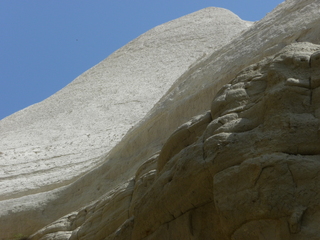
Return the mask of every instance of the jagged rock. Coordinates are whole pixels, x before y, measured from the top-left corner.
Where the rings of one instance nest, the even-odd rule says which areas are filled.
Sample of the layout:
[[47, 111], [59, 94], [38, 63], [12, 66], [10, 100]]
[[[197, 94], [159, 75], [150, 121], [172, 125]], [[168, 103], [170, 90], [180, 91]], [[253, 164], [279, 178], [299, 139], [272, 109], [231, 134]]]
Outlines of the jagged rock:
[[[279, 6], [271, 13], [238, 36], [228, 44], [193, 64], [188, 71], [178, 78], [169, 90], [140, 123], [136, 125], [108, 155], [104, 164], [80, 178], [58, 194], [60, 201], [70, 198], [77, 204], [88, 199], [87, 195], [97, 199], [84, 207], [60, 219], [34, 234], [30, 239], [220, 239], [316, 239], [318, 234], [317, 181], [319, 151], [319, 106], [318, 91], [320, 77], [318, 67], [320, 46], [309, 43], [289, 44], [298, 41], [306, 41], [320, 44], [320, 27], [319, 1], [308, 1], [289, 0]], [[68, 205], [49, 200], [49, 204], [56, 204], [60, 211], [67, 211]], [[192, 117], [200, 114], [185, 125], [179, 126]], [[102, 189], [105, 195], [99, 198], [98, 189]], [[206, 114], [213, 98], [210, 115]], [[169, 138], [169, 134], [178, 128], [177, 132]], [[190, 131], [199, 122], [200, 127]], [[54, 209], [47, 204], [48, 212]], [[82, 189], [81, 195], [76, 191]], [[116, 202], [121, 203], [113, 208]]]

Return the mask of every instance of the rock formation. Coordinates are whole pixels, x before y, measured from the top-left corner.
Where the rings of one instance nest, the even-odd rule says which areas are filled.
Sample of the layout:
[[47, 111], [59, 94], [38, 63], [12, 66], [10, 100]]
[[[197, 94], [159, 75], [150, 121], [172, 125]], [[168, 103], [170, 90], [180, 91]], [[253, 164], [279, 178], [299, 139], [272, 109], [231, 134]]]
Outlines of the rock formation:
[[[144, 159], [139, 159], [129, 164], [127, 159], [116, 160], [118, 167], [111, 162], [110, 157], [106, 160], [108, 153], [122, 138], [128, 130], [140, 121], [183, 73], [192, 69], [195, 62], [207, 56], [228, 42], [236, 35], [251, 25], [228, 10], [216, 8], [208, 8], [157, 27], [140, 36], [76, 79], [66, 87], [44, 101], [14, 114], [0, 121], [0, 166], [0, 239], [18, 233], [29, 234], [104, 194], [132, 176]], [[91, 178], [84, 181], [80, 179], [84, 174], [103, 163], [107, 163], [101, 171], [107, 173], [107, 176], [93, 177], [98, 185], [91, 189], [94, 184]], [[34, 219], [26, 222], [25, 218]], [[133, 152], [135, 147], [131, 143]], [[88, 190], [92, 193], [84, 194]]]
[[320, 46], [309, 43], [296, 43], [288, 46], [278, 53], [246, 68], [237, 75], [230, 84], [224, 85], [212, 102], [211, 110], [195, 118], [179, 127], [166, 142], [160, 152], [145, 162], [136, 173], [135, 177], [117, 189], [111, 191], [95, 202], [62, 218], [33, 235], [31, 239], [76, 239], [238, 239], [317, 239], [320, 234], [318, 227], [319, 202], [320, 140], [319, 134], [320, 120]]
[[[29, 239], [133, 239], [222, 239], [318, 239], [319, 192], [318, 181], [320, 146], [319, 130], [320, 44], [320, 3], [316, 1], [287, 0], [266, 17], [238, 35], [228, 43], [194, 62], [171, 86], [149, 113], [104, 157], [99, 162], [96, 168], [63, 187], [44, 194], [33, 194], [0, 202], [0, 209], [10, 206], [12, 210], [2, 215], [1, 231], [18, 229], [9, 225], [19, 218], [37, 230]], [[39, 220], [50, 217], [51, 224], [39, 230]], [[37, 204], [27, 204], [17, 209], [24, 199], [30, 202], [35, 199]], [[34, 218], [26, 220], [28, 214]], [[72, 208], [72, 204], [82, 208]]]

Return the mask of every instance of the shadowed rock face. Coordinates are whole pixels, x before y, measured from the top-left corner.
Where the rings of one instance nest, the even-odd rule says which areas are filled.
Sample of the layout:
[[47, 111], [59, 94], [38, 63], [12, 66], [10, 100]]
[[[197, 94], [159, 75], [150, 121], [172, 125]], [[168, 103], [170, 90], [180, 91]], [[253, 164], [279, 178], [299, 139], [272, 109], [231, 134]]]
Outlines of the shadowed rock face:
[[279, 53], [245, 69], [230, 83], [223, 87], [212, 102], [210, 114], [206, 113], [193, 119], [182, 126], [170, 137], [160, 152], [156, 154], [143, 164], [137, 172], [135, 178], [80, 211], [71, 214], [36, 233], [31, 239], [47, 239], [54, 236], [58, 239], [194, 239], [244, 240], [249, 239], [318, 239], [320, 215], [319, 199], [320, 187], [320, 139], [319, 135], [320, 83], [320, 46], [309, 43], [295, 43], [286, 47]]
[[212, 163], [214, 201], [224, 234], [232, 239], [260, 239], [264, 236], [268, 239], [317, 239], [319, 235], [314, 226], [319, 220], [316, 216], [319, 211], [317, 195], [320, 191], [318, 174], [320, 167], [319, 108], [320, 104], [319, 91], [320, 76], [319, 53], [320, 46], [306, 43], [301, 43], [288, 46], [278, 54], [246, 69], [234, 80], [222, 90], [212, 103], [211, 112], [214, 120], [207, 127], [204, 140], [204, 153], [207, 161]]

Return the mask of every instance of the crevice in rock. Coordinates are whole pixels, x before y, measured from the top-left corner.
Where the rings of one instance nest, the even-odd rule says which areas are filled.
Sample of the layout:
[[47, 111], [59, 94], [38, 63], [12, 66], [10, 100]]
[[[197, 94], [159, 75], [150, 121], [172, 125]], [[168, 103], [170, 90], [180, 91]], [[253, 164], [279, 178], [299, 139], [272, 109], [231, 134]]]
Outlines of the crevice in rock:
[[[210, 201], [209, 201], [197, 206], [195, 206], [192, 204], [194, 207], [184, 212], [180, 212], [182, 213], [176, 217], [172, 214], [168, 212], [173, 218], [172, 220], [168, 221], [165, 222], [158, 226], [159, 229], [162, 226], [167, 225], [174, 221], [185, 214], [189, 213], [189, 212], [201, 207], [202, 207], [208, 204], [212, 204], [214, 201], [212, 200]], [[147, 238], [157, 230], [153, 230], [155, 231], [149, 231], [147, 236], [146, 236], [140, 239], [142, 240]]]
[[287, 167], [290, 174], [292, 178], [292, 180], [295, 186], [295, 188], [297, 188], [297, 184], [295, 180], [294, 176], [292, 172], [289, 164], [287, 162]]

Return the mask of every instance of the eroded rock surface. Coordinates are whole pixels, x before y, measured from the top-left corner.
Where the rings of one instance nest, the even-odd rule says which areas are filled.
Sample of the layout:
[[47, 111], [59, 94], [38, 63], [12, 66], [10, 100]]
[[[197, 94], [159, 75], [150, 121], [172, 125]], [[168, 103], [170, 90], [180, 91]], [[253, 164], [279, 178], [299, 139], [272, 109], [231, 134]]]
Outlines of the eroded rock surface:
[[[244, 69], [231, 83], [224, 86], [213, 100], [209, 118], [207, 113], [197, 117], [180, 127], [168, 140], [161, 151], [169, 152], [165, 161], [160, 157], [164, 152], [157, 153], [142, 165], [133, 179], [89, 206], [63, 218], [35, 234], [31, 239], [49, 239], [53, 236], [58, 236], [53, 239], [193, 239], [230, 239], [234, 240], [257, 239], [317, 239], [320, 233], [318, 228], [320, 212], [319, 205], [320, 138], [319, 134], [320, 116], [319, 112], [320, 104], [320, 46], [309, 43], [296, 43], [286, 47], [278, 53]], [[191, 132], [194, 137], [189, 142]]]
[[[137, 159], [133, 165], [120, 164], [127, 159], [116, 161], [120, 167], [107, 163], [106, 156], [112, 148], [118, 144], [128, 130], [140, 121], [145, 115], [170, 88], [177, 78], [192, 68], [194, 63], [206, 57], [229, 41], [243, 30], [248, 28], [252, 23], [243, 20], [228, 10], [219, 8], [207, 8], [154, 28], [132, 41], [80, 76], [62, 90], [42, 102], [29, 107], [0, 121], [0, 237], [8, 237], [17, 233], [30, 234], [37, 229], [78, 208], [97, 198], [113, 188], [119, 183], [131, 179], [144, 158]], [[97, 173], [80, 183], [76, 181], [89, 171], [103, 164], [109, 165], [102, 171], [108, 175], [99, 181]], [[98, 186], [91, 188], [93, 181], [97, 181]], [[25, 218], [34, 219], [25, 223]], [[89, 187], [91, 192], [86, 194]]]
[[[214, 200], [224, 234], [232, 239], [261, 239], [264, 235], [266, 239], [317, 239], [320, 232], [313, 227], [320, 220], [316, 217], [319, 212], [317, 192], [319, 194], [318, 179], [320, 153], [319, 118], [318, 111], [320, 104], [318, 93], [318, 82], [320, 74], [320, 68], [316, 64], [320, 46], [307, 43], [300, 43], [288, 46], [278, 54], [246, 69], [229, 85], [222, 90], [219, 95], [212, 103], [212, 115], [215, 120], [210, 123], [204, 143], [205, 155], [213, 162], [212, 171], [213, 176]], [[231, 114], [236, 114], [237, 118], [227, 118]]]
[[[316, 239], [318, 214], [310, 211], [317, 210], [311, 199], [317, 200], [317, 183], [312, 188], [309, 183], [316, 180], [318, 152], [317, 128], [318, 122], [317, 98], [318, 76], [317, 70], [318, 46], [308, 44], [296, 45], [285, 48], [280, 55], [260, 61], [267, 56], [272, 56], [291, 43], [304, 41], [320, 44], [320, 2], [312, 0], [287, 0], [263, 19], [211, 54], [196, 59], [176, 80], [160, 100], [139, 123], [135, 125], [107, 155], [98, 160], [102, 164], [70, 184], [55, 190], [25, 196], [0, 202], [1, 217], [0, 222], [0, 233], [29, 231], [60, 217], [62, 213], [71, 213], [35, 233], [33, 239], [223, 239], [267, 238], [272, 239]], [[300, 170], [308, 167], [296, 167], [299, 159], [306, 159], [311, 172], [306, 173], [308, 181], [301, 180]], [[81, 85], [86, 78], [81, 78], [72, 85], [82, 97]], [[128, 48], [137, 53], [149, 49], [150, 45], [135, 50], [136, 44], [129, 44]], [[96, 65], [94, 77], [101, 78], [99, 71], [107, 65]], [[255, 212], [248, 210], [250, 200], [258, 202], [254, 206]], [[310, 205], [306, 205], [302, 193], [306, 189]], [[289, 169], [296, 180], [293, 186], [289, 179]], [[289, 198], [281, 203], [287, 186]], [[167, 74], [172, 76], [166, 65], [161, 65]], [[147, 77], [154, 73], [153, 68], [148, 68]], [[91, 143], [79, 138], [84, 145]], [[280, 184], [273, 191], [273, 183]], [[164, 48], [169, 38], [164, 37]], [[229, 199], [230, 194], [240, 199]], [[194, 21], [192, 16], [185, 24]], [[209, 115], [210, 102], [214, 99]], [[95, 109], [90, 103], [87, 109]], [[241, 217], [233, 213], [238, 206], [237, 212]], [[88, 205], [78, 210], [77, 206]], [[280, 174], [279, 179], [271, 178]], [[296, 203], [289, 202], [300, 198]]]

